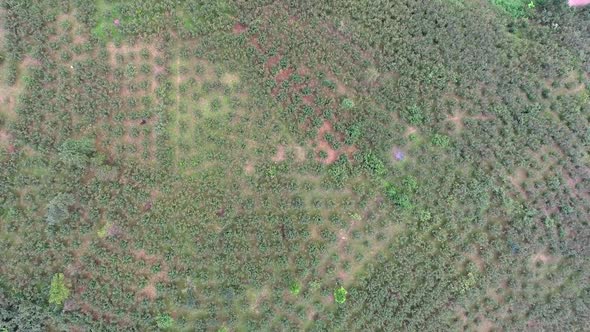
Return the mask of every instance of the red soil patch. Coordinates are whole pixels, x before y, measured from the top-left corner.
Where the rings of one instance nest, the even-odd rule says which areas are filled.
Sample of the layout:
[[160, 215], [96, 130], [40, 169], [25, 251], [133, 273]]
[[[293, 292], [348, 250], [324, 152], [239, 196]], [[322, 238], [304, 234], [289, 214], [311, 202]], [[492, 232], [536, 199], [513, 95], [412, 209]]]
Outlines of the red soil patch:
[[454, 123], [457, 129], [458, 130], [462, 130], [464, 125], [463, 120], [463, 119], [486, 120], [491, 120], [495, 118], [494, 116], [481, 114], [479, 115], [472, 116], [466, 115], [462, 113], [459, 113], [452, 116], [446, 119]]
[[148, 299], [152, 301], [156, 299], [157, 297], [157, 292], [156, 288], [153, 284], [149, 284], [140, 291], [138, 295], [138, 298], [144, 298]]
[[255, 36], [251, 36], [250, 39], [250, 44], [254, 46], [255, 48], [261, 52], [263, 52], [263, 49], [260, 44], [257, 37]]
[[157, 76], [166, 72], [166, 68], [162, 66], [156, 65], [154, 65], [154, 75]]
[[278, 54], [267, 59], [266, 63], [265, 64], [265, 68], [269, 69], [277, 65], [279, 62], [281, 58]]
[[318, 131], [316, 139], [316, 154], [323, 150], [328, 156], [322, 159], [318, 154], [317, 160], [325, 164], [331, 164], [337, 160], [339, 156], [343, 153], [347, 154], [350, 159], [353, 153], [357, 151], [356, 147], [352, 146], [344, 146], [338, 150], [333, 149], [331, 145], [325, 140], [324, 136], [326, 133], [330, 133], [334, 134], [333, 130], [332, 125], [329, 121], [325, 121]]
[[522, 185], [524, 182], [528, 177], [527, 171], [524, 169], [517, 169], [515, 175], [513, 176], [509, 176], [508, 178], [512, 184], [523, 196], [523, 197], [528, 198], [528, 193], [523, 189]]
[[146, 263], [153, 264], [157, 262], [158, 260], [157, 256], [153, 255], [148, 255], [143, 248], [139, 250], [136, 250], [132, 252], [133, 255], [135, 259], [145, 261]]
[[88, 316], [90, 316], [96, 321], [100, 319], [101, 315], [99, 311], [95, 309], [89, 304], [85, 302], [82, 302], [80, 305], [80, 311], [84, 314]]
[[232, 29], [232, 32], [235, 34], [240, 34], [248, 30], [247, 26], [241, 23], [237, 22], [238, 23], [235, 23]]
[[6, 148], [9, 153], [13, 153], [15, 152], [15, 148], [11, 141], [12, 141], [12, 136], [8, 133], [2, 130], [0, 130], [0, 146], [6, 146]]
[[33, 66], [41, 66], [41, 61], [38, 60], [33, 58], [33, 57], [26, 55], [23, 60], [22, 62], [25, 68], [27, 68]]
[[277, 162], [281, 162], [285, 160], [286, 158], [285, 148], [283, 145], [279, 145], [277, 148], [277, 150], [275, 156], [273, 156], [272, 161]]
[[244, 172], [249, 175], [250, 175], [254, 174], [255, 170], [255, 167], [253, 163], [252, 162], [248, 162], [244, 167]]
[[323, 124], [318, 131], [317, 140], [317, 145], [316, 152], [323, 151], [327, 153], [327, 157], [322, 160], [318, 156], [318, 160], [319, 160], [326, 164], [330, 164], [336, 161], [338, 157], [338, 152], [332, 148], [328, 142], [324, 138], [325, 134], [333, 131], [331, 123], [325, 120]]
[[323, 141], [319, 141], [316, 150], [316, 152], [324, 151], [328, 155], [323, 159], [322, 160], [320, 156], [318, 156], [318, 160], [325, 164], [331, 164], [337, 160], [339, 155], [338, 152], [331, 147], [328, 142], [321, 140]]
[[304, 104], [310, 106], [314, 105], [315, 97], [311, 95], [307, 95], [302, 97], [302, 100]]
[[405, 137], [407, 137], [417, 132], [417, 128], [413, 127], [408, 127], [408, 128], [404, 134]]
[[544, 253], [537, 253], [531, 257], [532, 262], [535, 263], [541, 261], [539, 262], [546, 263], [553, 263], [557, 261], [557, 258], [554, 257]]
[[568, 4], [573, 7], [576, 6], [583, 6], [588, 5], [590, 4], [590, 0], [569, 0]]
[[279, 72], [275, 78], [276, 83], [280, 83], [290, 78], [290, 77], [294, 71], [292, 68], [286, 68], [288, 69], [283, 69]]

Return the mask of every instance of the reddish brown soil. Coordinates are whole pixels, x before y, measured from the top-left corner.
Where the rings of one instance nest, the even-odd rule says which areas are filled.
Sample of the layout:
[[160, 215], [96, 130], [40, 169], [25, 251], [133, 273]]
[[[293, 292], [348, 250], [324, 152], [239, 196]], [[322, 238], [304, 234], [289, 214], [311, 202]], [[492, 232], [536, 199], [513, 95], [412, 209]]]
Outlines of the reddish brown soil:
[[288, 69], [283, 69], [279, 72], [275, 78], [276, 83], [280, 83], [290, 78], [290, 77], [294, 71], [292, 68], [286, 68]]
[[330, 122], [326, 121], [318, 131], [318, 134], [316, 140], [317, 148], [316, 146], [316, 151], [319, 155], [319, 151], [323, 151], [327, 154], [327, 158], [321, 159], [318, 154], [318, 160], [325, 164], [330, 164], [336, 161], [339, 155], [337, 151], [333, 149], [330, 145], [324, 138], [325, 133], [332, 132], [332, 126]]
[[281, 162], [285, 160], [286, 159], [286, 155], [285, 148], [283, 145], [279, 145], [277, 148], [277, 150], [275, 156], [273, 156], [272, 161], [277, 162]]
[[251, 36], [250, 38], [250, 42], [255, 48], [261, 52], [265, 52], [264, 51], [259, 42], [257, 37], [255, 36]]
[[132, 252], [134, 258], [138, 260], [142, 260], [149, 264], [153, 264], [157, 262], [159, 258], [155, 255], [148, 255], [143, 248], [139, 250], [136, 250]]
[[153, 284], [149, 284], [141, 290], [138, 294], [138, 298], [145, 298], [151, 301], [155, 300], [157, 297], [157, 292], [156, 288]]
[[315, 97], [311, 95], [307, 95], [309, 96], [304, 96], [303, 95], [302, 100], [305, 105], [311, 106], [314, 105]]
[[357, 151], [356, 147], [352, 146], [343, 146], [338, 150], [333, 149], [331, 145], [325, 140], [324, 136], [326, 133], [330, 133], [334, 134], [334, 131], [332, 125], [329, 121], [325, 121], [318, 131], [315, 143], [316, 143], [316, 148], [315, 150], [318, 155], [320, 151], [324, 151], [327, 155], [327, 157], [322, 159], [317, 155], [317, 160], [325, 164], [330, 164], [336, 161], [341, 154], [345, 153], [351, 159], [352, 154]]
[[235, 23], [232, 29], [232, 32], [235, 34], [240, 34], [246, 32], [248, 28], [247, 26], [241, 23], [237, 22], [238, 23]]
[[267, 60], [265, 64], [265, 68], [269, 69], [277, 65], [279, 62], [281, 58], [279, 55], [274, 55], [276, 56], [273, 56], [268, 59]]
[[254, 174], [255, 170], [255, 167], [253, 163], [249, 162], [244, 166], [244, 172], [249, 175], [250, 175]]

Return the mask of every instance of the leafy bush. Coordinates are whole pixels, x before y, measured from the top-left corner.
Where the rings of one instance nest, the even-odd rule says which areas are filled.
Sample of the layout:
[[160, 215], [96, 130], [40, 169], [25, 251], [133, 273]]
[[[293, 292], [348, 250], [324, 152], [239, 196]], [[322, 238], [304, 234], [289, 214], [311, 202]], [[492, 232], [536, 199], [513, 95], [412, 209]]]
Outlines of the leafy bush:
[[174, 324], [174, 319], [168, 314], [161, 314], [155, 318], [155, 321], [158, 328], [163, 330], [171, 328]]
[[354, 103], [351, 99], [345, 98], [344, 98], [341, 103], [342, 108], [346, 109], [350, 109], [354, 108], [355, 104]]
[[56, 273], [52, 278], [50, 291], [49, 298], [49, 303], [60, 307], [69, 296], [70, 292], [65, 283], [65, 279], [63, 273]]
[[60, 146], [59, 151], [59, 156], [62, 161], [67, 164], [78, 167], [83, 167], [88, 162], [90, 157], [96, 152], [93, 140], [89, 139], [68, 139]]
[[301, 289], [301, 286], [299, 282], [296, 281], [292, 283], [289, 290], [290, 290], [290, 293], [296, 296], [300, 293]]
[[419, 125], [424, 123], [425, 119], [425, 117], [421, 108], [416, 105], [412, 105], [412, 106], [406, 108], [404, 112], [402, 112], [402, 118], [406, 121], [413, 125]]
[[445, 148], [449, 146], [450, 144], [450, 139], [448, 136], [441, 134], [437, 134], [434, 134], [431, 140], [432, 144], [439, 147]]
[[334, 291], [334, 299], [336, 303], [343, 304], [346, 300], [346, 295], [348, 294], [347, 290], [343, 287], [341, 286]]
[[372, 172], [377, 175], [384, 175], [386, 172], [386, 170], [384, 162], [376, 155], [372, 152], [370, 152], [364, 155], [363, 164], [364, 168]]

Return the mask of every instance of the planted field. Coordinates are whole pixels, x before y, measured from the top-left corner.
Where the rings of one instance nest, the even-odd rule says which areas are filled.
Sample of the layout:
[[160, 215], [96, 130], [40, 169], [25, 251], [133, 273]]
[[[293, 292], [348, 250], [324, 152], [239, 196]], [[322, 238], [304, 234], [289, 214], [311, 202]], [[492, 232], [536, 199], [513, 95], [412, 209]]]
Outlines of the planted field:
[[588, 255], [590, 200], [590, 105], [590, 41], [586, 33], [589, 9], [550, 1], [311, 2], [223, 1], [6, 1], [1, 4], [0, 60], [0, 331], [223, 331], [584, 330], [590, 306]]

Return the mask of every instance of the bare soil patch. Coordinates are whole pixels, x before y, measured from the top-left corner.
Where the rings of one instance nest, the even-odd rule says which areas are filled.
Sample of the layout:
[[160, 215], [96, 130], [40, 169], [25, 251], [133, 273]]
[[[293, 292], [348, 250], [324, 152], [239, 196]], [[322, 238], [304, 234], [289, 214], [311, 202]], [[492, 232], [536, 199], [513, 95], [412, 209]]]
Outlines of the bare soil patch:
[[461, 131], [463, 129], [464, 125], [463, 121], [464, 119], [485, 120], [490, 120], [494, 119], [494, 117], [490, 115], [478, 114], [480, 115], [470, 116], [462, 112], [459, 112], [447, 118], [447, 121], [450, 121], [454, 123], [457, 131]]
[[259, 42], [258, 38], [255, 36], [251, 36], [250, 39], [250, 44], [255, 47], [258, 51], [263, 52], [265, 51], [263, 49]]
[[298, 162], [304, 162], [306, 159], [306, 154], [304, 148], [300, 146], [295, 146], [294, 149], [295, 153], [295, 157]]
[[236, 23], [235, 23], [232, 29], [232, 32], [235, 34], [240, 34], [245, 32], [246, 30], [247, 32], [248, 27], [244, 24], [238, 22]]
[[277, 162], [281, 162], [285, 160], [286, 158], [286, 153], [285, 148], [283, 145], [279, 145], [277, 148], [276, 154], [272, 157], [272, 161]]
[[278, 64], [281, 58], [281, 56], [277, 55], [269, 57], [265, 63], [265, 68], [269, 69], [272, 68]]
[[249, 163], [248, 161], [244, 167], [244, 171], [247, 175], [251, 175], [254, 174], [255, 170], [255, 167], [253, 163], [249, 161]]
[[156, 263], [158, 261], [158, 257], [155, 255], [150, 255], [146, 253], [144, 249], [141, 249], [132, 251], [133, 257], [137, 260], [142, 260], [151, 265]]
[[518, 170], [517, 168], [515, 175], [511, 176], [509, 176], [509, 179], [512, 184], [523, 196], [523, 197], [528, 198], [528, 195], [524, 189], [523, 189], [522, 185], [524, 182], [528, 177], [527, 172], [525, 169], [519, 168]]
[[404, 134], [405, 137], [407, 137], [417, 132], [417, 128], [413, 127], [409, 126]]
[[157, 290], [154, 284], [149, 284], [143, 288], [138, 294], [138, 299], [143, 299], [143, 298], [147, 299], [151, 301], [155, 300], [157, 297]]
[[478, 325], [476, 330], [479, 332], [490, 332], [494, 330], [495, 329], [495, 325], [488, 319], [484, 317], [481, 317], [481, 323]]
[[531, 261], [534, 263], [541, 262], [545, 264], [549, 263], [553, 263], [557, 262], [558, 258], [555, 257], [542, 252], [541, 253], [537, 253], [531, 257]]
[[233, 86], [234, 85], [238, 83], [239, 83], [240, 80], [238, 75], [231, 73], [225, 73], [221, 78], [221, 82], [227, 85]]
[[[337, 150], [332, 147], [329, 142], [326, 141], [324, 137], [326, 133], [330, 133], [335, 134], [332, 125], [329, 121], [324, 121], [323, 125], [320, 128], [316, 137], [315, 144], [316, 146], [315, 151], [317, 155], [317, 160], [325, 164], [331, 164], [336, 161], [341, 154], [345, 153], [351, 159], [352, 154], [357, 151], [356, 147], [343, 145], [340, 149]], [[322, 150], [327, 156], [324, 158], [320, 157], [319, 154]]]
[[288, 69], [283, 69], [276, 75], [275, 79], [276, 83], [280, 83], [290, 78], [290, 77], [294, 71], [292, 68], [286, 68]]
[[472, 261], [478, 267], [479, 271], [482, 271], [482, 273], [485, 269], [485, 263], [484, 261], [479, 254], [474, 253], [467, 256], [471, 262]]
[[314, 105], [315, 97], [311, 95], [307, 95], [302, 97], [302, 100], [304, 104], [310, 106]]

